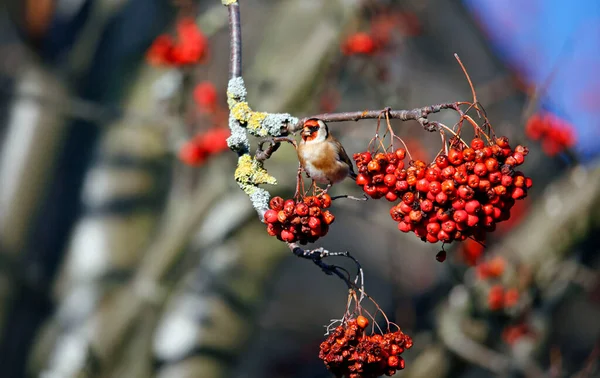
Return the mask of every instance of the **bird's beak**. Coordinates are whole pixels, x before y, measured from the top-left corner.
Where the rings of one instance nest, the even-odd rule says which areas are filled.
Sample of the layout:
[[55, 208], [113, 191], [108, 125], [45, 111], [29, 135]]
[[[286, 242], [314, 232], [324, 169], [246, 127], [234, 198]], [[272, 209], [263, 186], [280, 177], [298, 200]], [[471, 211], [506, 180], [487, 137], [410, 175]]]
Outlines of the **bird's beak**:
[[310, 128], [306, 127], [304, 128], [303, 129], [301, 135], [305, 137], [307, 137], [313, 134], [312, 133], [312, 132]]

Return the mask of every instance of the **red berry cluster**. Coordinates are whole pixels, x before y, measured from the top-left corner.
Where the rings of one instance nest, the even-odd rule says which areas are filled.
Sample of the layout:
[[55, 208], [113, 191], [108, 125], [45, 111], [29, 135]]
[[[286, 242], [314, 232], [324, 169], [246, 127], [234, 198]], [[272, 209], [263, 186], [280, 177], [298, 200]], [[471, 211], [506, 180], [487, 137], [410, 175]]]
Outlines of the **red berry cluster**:
[[197, 166], [201, 165], [211, 156], [228, 149], [226, 139], [229, 137], [230, 133], [229, 129], [219, 128], [213, 128], [198, 134], [191, 140], [184, 144], [179, 151], [179, 159], [184, 163], [188, 165]]
[[509, 219], [511, 208], [517, 199], [525, 198], [533, 182], [521, 172], [513, 169], [523, 163], [528, 152], [527, 148], [519, 145], [513, 151], [506, 137], [500, 137], [487, 147], [481, 138], [473, 138], [470, 147], [463, 146], [452, 148], [445, 154], [438, 155], [433, 163], [428, 165], [422, 161], [411, 161], [407, 168], [404, 163], [405, 150], [400, 149], [393, 152], [372, 154], [368, 152], [354, 154], [359, 173], [356, 180], [357, 184], [363, 187], [365, 193], [375, 199], [383, 197], [390, 201], [401, 201], [390, 209], [391, 218], [398, 222], [398, 229], [404, 232], [412, 231], [423, 240], [433, 243], [440, 241], [444, 242], [459, 241], [472, 237], [478, 240], [484, 240], [485, 233], [495, 230], [496, 223]]
[[510, 345], [514, 344], [517, 341], [524, 336], [534, 336], [535, 334], [529, 325], [525, 323], [519, 323], [521, 324], [509, 325], [505, 327], [502, 333], [502, 338], [504, 342]]
[[270, 209], [265, 212], [264, 217], [267, 227], [268, 234], [288, 243], [297, 242], [301, 244], [311, 243], [315, 242], [318, 238], [327, 234], [330, 225], [335, 219], [334, 215], [327, 209], [331, 204], [331, 197], [327, 194], [321, 194], [317, 196], [309, 196], [297, 201], [292, 199], [284, 200], [280, 197], [273, 197], [270, 201]]
[[504, 273], [506, 262], [504, 258], [499, 256], [497, 256], [489, 260], [480, 263], [475, 267], [478, 279], [483, 280], [489, 278], [498, 278]]
[[370, 34], [363, 32], [357, 32], [347, 37], [342, 46], [342, 52], [346, 55], [373, 55], [377, 51], [378, 47], [374, 38]]
[[540, 140], [542, 148], [547, 155], [553, 156], [575, 145], [575, 132], [573, 126], [564, 120], [551, 113], [543, 113], [534, 114], [528, 121], [525, 128], [526, 135], [533, 140]]
[[170, 35], [164, 34], [157, 37], [152, 44], [147, 53], [147, 59], [150, 63], [155, 65], [178, 66], [193, 64], [198, 63], [208, 55], [208, 40], [198, 27], [194, 19], [190, 17], [184, 17], [177, 22], [176, 29], [176, 39]]
[[518, 303], [519, 299], [519, 291], [515, 288], [505, 289], [502, 285], [498, 284], [491, 287], [488, 293], [487, 303], [490, 310], [495, 311], [501, 310], [505, 308], [509, 308], [514, 306]]
[[196, 85], [193, 92], [193, 97], [196, 104], [201, 112], [206, 113], [213, 113], [217, 108], [218, 93], [213, 83], [209, 81], [205, 81]]
[[413, 343], [412, 339], [399, 330], [395, 332], [390, 332], [383, 335], [377, 334], [368, 336], [363, 332], [370, 322], [364, 316], [347, 321], [344, 325], [339, 326], [321, 343], [319, 357], [336, 377], [359, 378], [374, 378], [384, 375], [391, 376], [405, 367], [405, 361], [400, 355], [407, 349], [411, 348]]

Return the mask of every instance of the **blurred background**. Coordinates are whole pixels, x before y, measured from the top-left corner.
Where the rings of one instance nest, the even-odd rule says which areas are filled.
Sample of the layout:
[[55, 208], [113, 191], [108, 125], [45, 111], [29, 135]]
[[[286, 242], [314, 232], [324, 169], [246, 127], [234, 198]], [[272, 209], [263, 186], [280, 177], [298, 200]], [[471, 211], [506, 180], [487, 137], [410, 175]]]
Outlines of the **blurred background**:
[[[232, 178], [237, 158], [223, 142], [228, 135], [225, 87], [228, 75], [227, 9], [218, 0], [4, 0], [0, 5], [0, 377], [120, 377], [330, 377], [317, 353], [327, 324], [344, 314], [347, 292], [344, 283], [291, 254], [284, 244], [267, 235], [250, 202]], [[471, 90], [452, 53], [459, 53], [497, 135], [508, 135], [512, 145], [525, 144], [531, 149], [522, 170], [535, 181], [527, 199], [516, 204], [511, 217], [489, 236], [485, 250], [475, 242], [452, 243], [444, 264], [435, 260], [442, 246], [423, 243], [412, 234], [399, 233], [385, 200], [361, 202], [339, 200], [331, 207], [337, 218], [328, 235], [316, 244], [334, 251], [349, 251], [363, 263], [367, 290], [395, 323], [415, 339], [401, 377], [598, 377], [600, 322], [599, 240], [600, 213], [600, 48], [600, 4], [593, 0], [562, 1], [532, 0], [245, 0], [241, 2], [244, 76], [252, 109], [305, 116], [323, 112], [389, 108], [408, 109], [444, 102], [471, 101]], [[264, 166], [280, 183], [270, 193], [288, 198], [293, 195], [297, 162], [293, 148], [284, 145]], [[416, 159], [431, 160], [439, 150], [439, 137], [410, 122], [391, 122]], [[375, 130], [376, 120], [329, 125], [349, 153], [364, 151]], [[332, 194], [362, 195], [359, 187], [349, 182], [333, 187]], [[431, 117], [451, 126], [457, 119], [452, 111]]]

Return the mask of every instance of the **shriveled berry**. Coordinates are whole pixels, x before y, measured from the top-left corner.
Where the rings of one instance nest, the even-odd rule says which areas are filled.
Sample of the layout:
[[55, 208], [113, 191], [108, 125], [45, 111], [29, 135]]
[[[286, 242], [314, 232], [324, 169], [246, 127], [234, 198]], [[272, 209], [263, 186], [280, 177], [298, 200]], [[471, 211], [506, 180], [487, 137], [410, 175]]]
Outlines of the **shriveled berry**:
[[446, 251], [442, 250], [436, 254], [436, 260], [439, 262], [443, 262], [445, 261], [447, 256]]
[[282, 210], [283, 208], [284, 202], [283, 198], [279, 197], [280, 196], [276, 196], [272, 198], [271, 199], [269, 203], [270, 207], [270, 208], [276, 211]]

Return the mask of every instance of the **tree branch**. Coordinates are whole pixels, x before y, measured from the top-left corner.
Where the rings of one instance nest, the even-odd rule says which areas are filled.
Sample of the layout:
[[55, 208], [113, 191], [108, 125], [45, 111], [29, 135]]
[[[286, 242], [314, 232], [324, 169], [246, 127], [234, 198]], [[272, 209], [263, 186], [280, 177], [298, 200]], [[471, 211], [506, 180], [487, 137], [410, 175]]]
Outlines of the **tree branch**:
[[301, 118], [298, 123], [288, 126], [286, 131], [293, 133], [301, 129], [305, 121], [312, 118], [323, 120], [325, 122], [332, 122], [355, 121], [367, 119], [376, 119], [381, 117], [387, 112], [390, 119], [398, 119], [403, 121], [414, 120], [418, 122], [428, 131], [437, 131], [437, 122], [432, 122], [428, 121], [427, 116], [433, 113], [437, 113], [445, 109], [459, 110], [457, 103], [443, 103], [441, 104], [427, 106], [410, 110], [393, 110], [389, 107], [382, 110], [369, 110], [352, 112], [330, 113], [318, 114], [313, 116]]
[[231, 1], [223, 0], [223, 4], [228, 6], [229, 18], [230, 46], [230, 79], [241, 77], [242, 71], [242, 43], [241, 36], [240, 13], [238, 1]]

